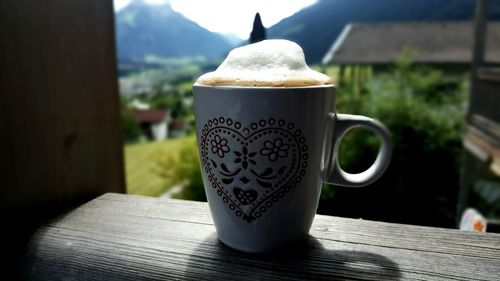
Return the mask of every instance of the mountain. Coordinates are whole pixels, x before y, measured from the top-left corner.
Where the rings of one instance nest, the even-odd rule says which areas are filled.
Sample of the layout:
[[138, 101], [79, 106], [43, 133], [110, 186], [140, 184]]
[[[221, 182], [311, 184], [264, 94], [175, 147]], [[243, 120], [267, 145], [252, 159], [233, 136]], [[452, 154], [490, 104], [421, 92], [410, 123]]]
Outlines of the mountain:
[[216, 33], [211, 32], [203, 28], [194, 22], [187, 19], [183, 15], [172, 10], [169, 4], [158, 6], [145, 4], [140, 0], [135, 0], [116, 14], [116, 34], [118, 53], [118, 59], [121, 61], [147, 61], [151, 62], [169, 59], [191, 58], [216, 59], [225, 56], [231, 47], [231, 44], [222, 36]]
[[222, 36], [230, 43], [232, 47], [235, 47], [239, 45], [246, 40], [243, 39], [237, 35], [232, 33], [221, 33]]
[[[475, 0], [426, 0], [412, 1], [390, 0], [323, 0], [279, 22], [268, 30], [268, 38], [282, 38], [294, 41], [302, 46], [309, 63], [318, 63], [331, 46], [346, 24], [354, 22], [389, 22], [412, 21], [451, 21], [472, 20], [474, 15]], [[500, 19], [500, 0], [492, 0], [490, 6], [489, 19]]]

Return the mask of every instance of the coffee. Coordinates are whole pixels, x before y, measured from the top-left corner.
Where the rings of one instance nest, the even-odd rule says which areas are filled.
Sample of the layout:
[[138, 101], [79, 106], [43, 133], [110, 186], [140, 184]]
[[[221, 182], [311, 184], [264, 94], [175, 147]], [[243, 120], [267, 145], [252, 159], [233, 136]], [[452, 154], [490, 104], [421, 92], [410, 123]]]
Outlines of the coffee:
[[295, 43], [287, 40], [267, 40], [234, 49], [229, 54], [220, 66], [214, 71], [201, 76], [196, 83], [197, 85], [218, 86], [270, 87], [300, 87], [326, 85], [330, 83], [330, 77], [309, 68], [305, 61], [304, 53], [301, 47]]

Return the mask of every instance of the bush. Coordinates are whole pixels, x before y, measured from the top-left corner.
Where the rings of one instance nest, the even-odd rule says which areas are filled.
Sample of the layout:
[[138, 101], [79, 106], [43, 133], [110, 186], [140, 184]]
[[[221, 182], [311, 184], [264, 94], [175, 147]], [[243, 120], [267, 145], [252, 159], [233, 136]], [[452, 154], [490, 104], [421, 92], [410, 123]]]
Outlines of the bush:
[[193, 110], [191, 107], [185, 105], [184, 100], [185, 94], [181, 94], [181, 93], [177, 91], [173, 91], [168, 93], [159, 92], [152, 96], [148, 101], [153, 109], [166, 109], [170, 110], [173, 118], [184, 118], [189, 115], [192, 114]]
[[[319, 211], [325, 213], [379, 220], [416, 224], [453, 227], [459, 181], [459, 167], [460, 167], [462, 127], [465, 120], [465, 104], [468, 78], [464, 77], [448, 78], [440, 71], [427, 68], [412, 66], [406, 59], [401, 59], [393, 70], [377, 77], [366, 85], [366, 92], [352, 97], [341, 88], [337, 99], [341, 101], [337, 111], [342, 113], [344, 108], [348, 108], [356, 113], [376, 118], [383, 122], [391, 130], [394, 149], [391, 164], [384, 176], [371, 187], [357, 190], [329, 186], [325, 187]], [[374, 135], [359, 130], [347, 135], [340, 149], [341, 163], [345, 170], [356, 172], [364, 170], [373, 162], [378, 148], [378, 142]], [[353, 85], [345, 85], [348, 90]], [[354, 110], [352, 104], [358, 105]]]
[[199, 201], [206, 201], [206, 197], [201, 176], [200, 166], [197, 146], [195, 138], [190, 139], [182, 144], [178, 154], [165, 154], [160, 156], [157, 163], [158, 168], [157, 170], [159, 175], [166, 181], [168, 188], [179, 184], [182, 188], [179, 193], [174, 194], [173, 197], [183, 199]]
[[122, 134], [123, 140], [126, 144], [127, 143], [133, 142], [138, 140], [142, 133], [139, 125], [137, 121], [129, 110], [125, 109], [122, 109], [121, 113], [122, 121]]

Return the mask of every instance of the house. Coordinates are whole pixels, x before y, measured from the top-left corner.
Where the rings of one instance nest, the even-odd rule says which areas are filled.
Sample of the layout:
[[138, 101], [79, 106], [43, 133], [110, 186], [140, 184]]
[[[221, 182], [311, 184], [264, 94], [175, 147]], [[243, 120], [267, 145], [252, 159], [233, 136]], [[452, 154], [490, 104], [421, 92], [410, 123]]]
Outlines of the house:
[[152, 140], [160, 140], [168, 138], [169, 133], [168, 129], [171, 122], [171, 113], [169, 110], [157, 109], [132, 109], [131, 111], [133, 115], [139, 124], [144, 135], [147, 139]]
[[187, 127], [188, 127], [189, 121], [184, 119], [174, 119], [170, 124], [169, 131], [170, 137], [174, 138], [179, 137], [185, 136]]
[[[450, 72], [460, 72], [469, 71], [472, 58], [473, 40], [473, 22], [436, 22], [400, 23], [380, 23], [350, 24], [345, 27], [322, 60], [323, 64], [333, 64], [342, 66], [351, 65], [359, 66], [368, 65], [373, 66], [375, 70], [392, 65], [405, 48], [415, 50], [415, 54], [412, 58], [412, 63], [429, 65]], [[485, 58], [488, 63], [500, 65], [500, 22], [490, 22], [488, 26], [488, 34], [486, 42], [486, 51]]]

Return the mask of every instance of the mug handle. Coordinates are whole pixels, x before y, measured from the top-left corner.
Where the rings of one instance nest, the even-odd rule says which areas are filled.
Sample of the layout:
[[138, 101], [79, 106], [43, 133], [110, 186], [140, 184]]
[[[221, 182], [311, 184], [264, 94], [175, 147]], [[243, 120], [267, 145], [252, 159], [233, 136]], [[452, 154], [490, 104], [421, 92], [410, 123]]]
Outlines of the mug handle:
[[[323, 148], [321, 160], [321, 177], [325, 182], [337, 185], [351, 187], [360, 187], [368, 185], [374, 182], [384, 173], [388, 166], [392, 155], [392, 147], [390, 134], [385, 125], [377, 120], [359, 115], [328, 113], [323, 140]], [[338, 157], [338, 153], [341, 141], [344, 136], [351, 128], [361, 127], [373, 131], [381, 141], [381, 145], [376, 160], [368, 169], [363, 172], [355, 174], [345, 172], [340, 166]]]

